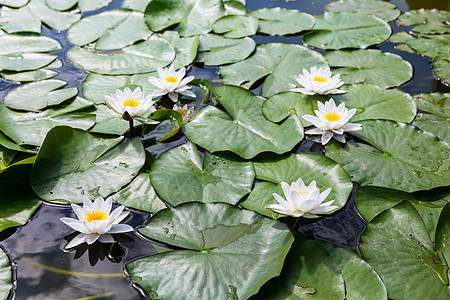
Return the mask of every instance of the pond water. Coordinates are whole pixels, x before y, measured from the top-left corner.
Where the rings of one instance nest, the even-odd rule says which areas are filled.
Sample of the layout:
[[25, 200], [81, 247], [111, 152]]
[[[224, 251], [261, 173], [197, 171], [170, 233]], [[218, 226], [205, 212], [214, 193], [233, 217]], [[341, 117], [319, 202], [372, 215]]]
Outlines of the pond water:
[[[119, 300], [138, 299], [148, 299], [146, 295], [140, 292], [123, 273], [124, 265], [135, 258], [156, 253], [165, 247], [154, 244], [133, 233], [124, 234], [122, 248], [115, 249], [116, 257], [105, 256], [109, 249], [91, 249], [85, 252], [79, 251], [69, 252], [62, 250], [67, 242], [65, 239], [73, 230], [61, 224], [60, 218], [73, 215], [71, 207], [44, 203], [25, 226], [6, 230], [0, 234], [0, 244], [13, 262], [14, 280], [14, 290], [9, 299], [43, 300], [48, 299], [115, 299]], [[358, 241], [366, 223], [357, 211], [354, 201], [354, 191], [351, 198], [346, 207], [329, 217], [314, 223], [302, 225], [299, 230], [308, 236], [328, 241], [358, 253]], [[448, 92], [449, 88], [438, 81], [432, 73], [430, 59], [394, 49], [394, 44], [386, 42], [374, 48], [400, 55], [414, 66], [414, 78], [400, 87], [410, 94], [425, 92]], [[71, 46], [66, 37], [66, 32], [57, 32], [44, 27], [43, 34], [59, 41], [64, 49], [55, 53], [63, 64], [55, 78], [68, 81], [67, 87], [77, 87], [81, 94], [81, 86], [88, 73], [73, 66], [66, 55]], [[315, 15], [323, 14], [325, 5], [333, 1], [323, 0], [306, 1], [304, 0], [290, 1], [247, 0], [247, 6], [249, 10], [265, 7], [281, 7], [295, 9]], [[415, 1], [391, 0], [402, 11], [420, 8], [429, 8], [448, 9], [448, 1], [430, 0]], [[209, 80], [214, 85], [222, 84], [216, 67], [203, 67], [195, 65], [189, 75]], [[258, 43], [284, 42], [302, 44], [301, 37], [296, 35], [276, 37], [272, 36], [256, 35], [253, 39]], [[187, 141], [185, 137], [170, 143], [153, 145], [146, 149], [156, 156], [169, 149]], [[135, 227], [145, 224], [151, 214], [132, 210], [127, 223]], [[323, 153], [323, 148], [312, 142], [305, 140], [292, 150], [296, 152], [314, 152]], [[18, 85], [0, 79], [0, 99]], [[115, 0], [107, 7], [99, 11], [83, 14], [83, 17], [106, 10], [120, 8], [123, 0]], [[389, 22], [394, 32], [411, 29], [411, 27], [399, 27], [393, 22]], [[261, 85], [252, 90], [257, 95], [261, 95]]]

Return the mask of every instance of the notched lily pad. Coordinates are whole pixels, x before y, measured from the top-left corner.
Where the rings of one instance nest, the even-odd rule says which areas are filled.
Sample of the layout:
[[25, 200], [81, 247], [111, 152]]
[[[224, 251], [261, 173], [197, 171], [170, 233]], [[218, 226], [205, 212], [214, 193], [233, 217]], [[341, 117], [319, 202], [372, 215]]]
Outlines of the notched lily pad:
[[442, 117], [446, 117], [446, 118], [450, 117], [450, 93], [440, 93], [423, 93], [414, 95], [413, 98], [416, 102], [419, 109]]
[[79, 9], [83, 12], [92, 11], [97, 10], [108, 5], [108, 4], [112, 2], [112, 0], [46, 0], [46, 4], [53, 9], [63, 11], [67, 10], [77, 5]]
[[326, 12], [347, 13], [356, 13], [365, 14], [371, 16], [375, 16], [382, 19], [387, 22], [395, 20], [399, 16], [401, 12], [397, 9], [395, 5], [391, 3], [375, 0], [339, 0], [341, 1], [330, 2], [326, 7]]
[[180, 37], [177, 31], [166, 31], [162, 34], [158, 36], [165, 39], [175, 48], [176, 54], [175, 60], [171, 64], [176, 70], [189, 65], [193, 62], [197, 54], [197, 50], [199, 45], [199, 36], [187, 37]]
[[418, 34], [427, 34], [446, 33], [450, 33], [450, 25], [447, 23], [450, 18], [450, 14], [448, 11], [433, 9], [420, 9], [418, 10], [412, 10], [404, 13], [397, 19], [397, 24], [401, 26], [417, 25], [411, 31]]
[[219, 34], [223, 34], [224, 38], [241, 38], [252, 35], [256, 34], [258, 27], [259, 22], [257, 18], [249, 16], [237, 15], [227, 15], [217, 20], [213, 25], [212, 29], [215, 33]]

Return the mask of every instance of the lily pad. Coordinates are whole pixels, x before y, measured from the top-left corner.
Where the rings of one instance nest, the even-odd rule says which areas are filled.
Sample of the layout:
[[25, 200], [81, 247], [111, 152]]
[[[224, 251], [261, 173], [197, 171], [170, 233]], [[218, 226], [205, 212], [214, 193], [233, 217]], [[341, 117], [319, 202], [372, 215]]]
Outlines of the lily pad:
[[30, 1], [28, 0], [0, 0], [0, 5], [3, 5], [11, 7], [15, 7], [15, 8], [24, 6], [25, 5]]
[[446, 58], [439, 58], [433, 61], [433, 70], [437, 77], [448, 85], [450, 85], [450, 59]]
[[361, 185], [378, 186], [396, 189], [408, 192], [430, 189], [436, 187], [448, 185], [450, 177], [448, 165], [450, 160], [449, 155], [450, 151], [448, 145], [438, 140], [435, 136], [424, 132], [413, 126], [386, 120], [380, 120], [372, 121], [368, 120], [359, 122], [362, 126], [362, 130], [352, 132], [353, 135], [367, 142], [372, 146], [354, 142], [348, 142], [344, 145], [335, 143], [326, 146], [326, 155], [341, 164], [347, 172], [351, 175], [352, 179]]
[[254, 51], [256, 44], [253, 39], [247, 37], [240, 39], [231, 39], [212, 34], [203, 35], [198, 38], [200, 42], [196, 59], [197, 62], [203, 62], [207, 65], [222, 65], [240, 61], [245, 59]]
[[408, 40], [406, 44], [416, 52], [422, 55], [435, 59], [441, 57], [450, 57], [450, 43], [448, 40], [448, 35], [442, 35], [441, 38], [431, 38], [421, 37], [416, 39], [412, 39]]
[[242, 161], [232, 160], [216, 156], [206, 152], [202, 160], [195, 145], [191, 143], [188, 143], [163, 153], [154, 163], [151, 170], [151, 182], [157, 193], [172, 206], [187, 202], [198, 201], [206, 203], [217, 202], [223, 202], [231, 204], [236, 204], [243, 196], [251, 191], [254, 177], [254, 171], [251, 163]]
[[24, 147], [20, 146], [10, 139], [8, 138], [0, 131], [0, 145], [3, 147], [14, 151], [31, 153], [35, 154], [37, 152], [36, 149], [32, 149], [36, 147], [31, 147], [31, 149], [27, 148], [29, 147]]
[[246, 0], [241, 1], [237, 0], [238, 1], [230, 0], [223, 0], [225, 11], [226, 9], [226, 15], [247, 15], [248, 9], [247, 11], [246, 4]]
[[79, 20], [81, 16], [79, 13], [69, 12], [63, 12], [51, 9], [50, 7], [46, 5], [45, 0], [30, 0], [27, 5], [16, 9], [15, 8], [3, 7], [0, 21], [8, 21], [5, 23], [0, 23], [0, 27], [8, 33], [21, 32], [33, 32], [40, 33], [42, 22], [55, 30], [62, 31], [66, 30], [75, 22]]
[[450, 130], [449, 132], [450, 125], [450, 121], [449, 117], [443, 117], [425, 113], [419, 113], [414, 120], [413, 125], [425, 131], [433, 134], [440, 140], [450, 145]]
[[212, 28], [212, 26], [216, 20], [225, 15], [225, 9], [222, 0], [152, 0], [147, 7], [145, 11], [145, 18], [153, 31], [160, 31], [170, 26], [179, 24], [179, 28], [178, 31], [181, 36], [190, 36], [202, 34], [207, 34]]
[[450, 27], [447, 23], [450, 17], [450, 13], [448, 11], [433, 9], [420, 9], [418, 10], [413, 10], [403, 13], [397, 20], [397, 24], [401, 26], [405, 26], [416, 25], [411, 31], [418, 34], [427, 34], [446, 33], [450, 33]]
[[414, 100], [415, 100], [419, 109], [442, 117], [450, 117], [450, 93], [420, 93], [422, 94], [417, 94], [413, 96]]
[[[374, 268], [381, 277], [388, 290], [389, 297], [394, 299], [433, 298], [450, 298], [450, 291], [448, 287], [448, 267], [446, 263], [446, 259], [441, 251], [436, 251], [421, 217], [410, 203], [405, 201], [380, 214], [369, 223], [361, 238], [360, 248], [364, 259]], [[443, 245], [436, 245], [439, 250]], [[445, 233], [449, 234], [447, 227]], [[408, 289], [403, 288], [408, 285]]]
[[1, 249], [0, 250], [0, 299], [8, 299], [8, 296], [13, 287], [12, 278], [12, 274], [11, 265], [8, 257], [5, 252]]
[[331, 192], [326, 201], [334, 200], [333, 205], [337, 205], [339, 209], [345, 205], [349, 196], [353, 186], [350, 177], [342, 167], [327, 157], [313, 153], [304, 153], [300, 154], [293, 154], [275, 159], [259, 159], [253, 162], [258, 180], [255, 184], [256, 193], [252, 192], [246, 200], [240, 203], [244, 207], [270, 217], [276, 218], [280, 217], [269, 209], [265, 208], [267, 205], [277, 203], [272, 194], [276, 193], [283, 197], [285, 197], [279, 183], [283, 181], [289, 184], [301, 178], [308, 186], [311, 181], [315, 180], [321, 192], [328, 188], [332, 188]]
[[35, 162], [31, 176], [31, 185], [40, 198], [52, 202], [79, 203], [83, 201], [83, 195], [93, 199], [99, 196], [106, 198], [109, 194], [117, 191], [133, 179], [145, 161], [145, 153], [141, 141], [137, 138], [121, 144], [114, 148], [113, 147], [120, 142], [122, 138], [99, 138], [81, 130], [62, 125], [51, 130], [47, 135], [41, 147]]
[[[89, 131], [93, 133], [111, 134], [118, 135], [122, 135], [127, 132], [130, 128], [129, 123], [123, 120], [124, 119], [119, 119], [108, 112], [107, 113], [108, 106], [100, 104], [95, 106], [95, 110], [89, 112], [95, 115], [96, 120], [95, 125]], [[135, 120], [133, 122], [134, 127], [137, 127], [141, 125], [141, 123]]]
[[[413, 36], [408, 33], [404, 31], [402, 31], [394, 33], [390, 36], [388, 41], [392, 43], [405, 43], [409, 40], [414, 39], [414, 36]], [[385, 2], [384, 2], [382, 3], [387, 3]]]
[[99, 14], [86, 17], [71, 26], [67, 33], [67, 37], [71, 43], [80, 46], [95, 42], [95, 49], [102, 50], [112, 50], [121, 49], [127, 46], [131, 45], [137, 41], [147, 39], [152, 33], [146, 24], [144, 18], [143, 13], [140, 12], [118, 9], [116, 10], [106, 11]]
[[381, 43], [387, 39], [391, 33], [391, 28], [386, 22], [379, 18], [355, 13], [334, 13], [328, 12], [322, 17], [316, 19], [315, 24], [311, 31], [303, 36], [303, 41], [308, 45], [323, 49], [364, 48]]
[[410, 63], [404, 60], [399, 56], [394, 54], [373, 49], [367, 50], [341, 51], [328, 52], [324, 56], [331, 67], [336, 68], [332, 72], [339, 74], [342, 81], [348, 84], [355, 83], [369, 83], [377, 85], [382, 88], [387, 88], [401, 85], [410, 79], [413, 73], [413, 69]]
[[357, 108], [357, 113], [351, 118], [352, 122], [371, 119], [386, 119], [401, 122], [410, 123], [414, 118], [417, 111], [415, 102], [409, 94], [404, 92], [399, 89], [392, 89], [386, 90], [371, 84], [357, 84], [345, 88], [348, 92], [346, 95], [333, 97], [339, 103], [345, 103], [346, 109]]
[[113, 200], [122, 205], [133, 208], [152, 213], [156, 212], [167, 207], [164, 203], [158, 196], [155, 191], [150, 182], [150, 178], [148, 173], [139, 173], [133, 180], [129, 185], [112, 196]]
[[64, 89], [59, 89], [67, 84], [67, 82], [60, 80], [44, 80], [21, 85], [9, 92], [3, 101], [7, 107], [20, 110], [35, 111], [51, 106], [60, 104], [65, 101], [76, 96], [79, 93], [76, 87]]
[[180, 37], [177, 32], [173, 31], [166, 31], [159, 36], [165, 39], [175, 48], [176, 54], [175, 60], [171, 64], [175, 69], [179, 69], [187, 66], [191, 64], [194, 60], [197, 54], [197, 49], [199, 45], [199, 40], [198, 36], [188, 37]]
[[81, 11], [84, 12], [97, 10], [108, 5], [113, 0], [46, 0], [46, 4], [53, 9], [62, 11], [67, 10], [73, 7], [77, 4]]
[[144, 12], [147, 6], [151, 0], [124, 0], [122, 4], [122, 8], [127, 9], [129, 9], [137, 11]]
[[20, 145], [27, 145], [40, 146], [48, 131], [52, 128], [59, 125], [68, 125], [76, 128], [80, 128], [86, 130], [93, 126], [95, 122], [95, 115], [87, 114], [73, 113], [73, 112], [93, 105], [93, 103], [84, 99], [77, 97], [72, 103], [66, 106], [53, 109], [49, 109], [39, 113], [29, 112], [18, 112], [8, 109], [4, 104], [0, 104], [0, 127], [5, 134]]
[[326, 7], [326, 12], [344, 13], [358, 13], [377, 17], [382, 19], [387, 22], [395, 20], [399, 16], [401, 12], [397, 9], [395, 5], [391, 3], [375, 0], [339, 0], [341, 1], [330, 2]]
[[30, 82], [43, 80], [48, 79], [55, 77], [58, 73], [50, 69], [63, 67], [60, 60], [56, 59], [51, 63], [43, 68], [33, 71], [25, 71], [21, 72], [7, 71], [7, 70], [0, 72], [0, 75], [5, 79], [9, 81], [21, 83], [26, 82]]
[[259, 24], [258, 19], [250, 16], [236, 15], [227, 15], [217, 20], [213, 25], [212, 29], [215, 33], [219, 34], [223, 34], [224, 38], [240, 38], [256, 34], [257, 29]]
[[239, 87], [231, 86], [217, 86], [212, 88], [219, 101], [226, 111], [223, 111], [213, 106], [207, 106], [196, 115], [185, 127], [185, 135], [193, 142], [211, 152], [228, 150], [236, 153], [242, 157], [248, 159], [253, 157], [259, 153], [267, 151], [274, 152], [280, 154], [291, 150], [299, 141], [303, 139], [303, 128], [299, 120], [296, 115], [292, 115], [281, 123], [277, 124], [269, 121], [262, 115], [261, 108], [263, 100], [247, 90]]
[[222, 66], [218, 69], [225, 84], [231, 84], [240, 86], [251, 87], [259, 80], [267, 76], [262, 89], [262, 93], [264, 97], [269, 97], [277, 93], [294, 88], [297, 83], [295, 77], [305, 69], [309, 70], [313, 66], [321, 67], [322, 66], [327, 66], [326, 62], [322, 55], [317, 52], [299, 45], [276, 43], [270, 44], [261, 44], [256, 47], [256, 52], [246, 60], [232, 64], [228, 66]]
[[[257, 292], [266, 281], [280, 273], [284, 259], [293, 241], [292, 235], [286, 226], [263, 217], [251, 211], [246, 211], [224, 203], [186, 203], [171, 209], [162, 210], [152, 217], [145, 227], [138, 230], [146, 236], [187, 250], [175, 250], [145, 257], [127, 264], [127, 269], [133, 281], [141, 286], [152, 298], [169, 299], [183, 299], [187, 295], [197, 299], [246, 299]], [[196, 281], [202, 283], [193, 285]]]
[[117, 51], [113, 52], [94, 51], [91, 49], [75, 47], [68, 51], [68, 58], [77, 66], [91, 72], [110, 75], [123, 75], [139, 73], [147, 73], [163, 67], [171, 63], [175, 57], [175, 50], [166, 40], [152, 36], [152, 38], [143, 42], [129, 46]]
[[312, 28], [315, 22], [314, 17], [308, 14], [295, 10], [290, 10], [278, 7], [274, 8], [266, 8], [250, 11], [248, 15], [259, 19], [259, 32], [271, 35], [285, 35], [298, 33]]

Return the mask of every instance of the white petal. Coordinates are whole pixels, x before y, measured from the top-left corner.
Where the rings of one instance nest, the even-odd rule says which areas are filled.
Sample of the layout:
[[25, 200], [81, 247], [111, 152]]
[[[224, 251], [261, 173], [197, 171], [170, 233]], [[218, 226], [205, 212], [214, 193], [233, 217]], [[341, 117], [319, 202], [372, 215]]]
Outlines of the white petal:
[[282, 206], [287, 209], [293, 209], [289, 203], [283, 198], [277, 194], [275, 193], [273, 193], [273, 196], [278, 203]]
[[69, 249], [79, 245], [83, 243], [85, 243], [85, 235], [83, 234], [78, 234], [77, 236], [73, 237], [71, 241], [65, 246], [65, 249]]
[[114, 243], [115, 241], [113, 237], [109, 234], [104, 234], [99, 237], [99, 241], [103, 243]]
[[339, 142], [341, 143], [345, 143], [346, 142], [345, 137], [342, 133], [341, 135], [334, 134], [333, 137], [335, 139]]
[[87, 234], [89, 235], [85, 235], [85, 239], [87, 244], [90, 245], [94, 243], [100, 236], [101, 235], [95, 234]]
[[178, 100], [178, 93], [174, 92], [170, 93], [168, 95], [170, 99], [174, 102], [177, 102]]
[[127, 224], [113, 224], [108, 232], [109, 233], [111, 234], [120, 233], [130, 232], [134, 230], [133, 227]]
[[362, 129], [362, 125], [361, 124], [353, 123], [349, 123], [345, 124], [342, 128], [346, 131], [355, 131], [360, 130]]
[[63, 217], [64, 218], [60, 218], [60, 219], [63, 223], [67, 225], [76, 231], [86, 234], [90, 233], [89, 232], [88, 230], [80, 220], [75, 219], [71, 218]]
[[326, 145], [330, 140], [332, 138], [333, 134], [331, 131], [324, 131], [322, 135], [322, 142], [321, 140], [322, 145]]

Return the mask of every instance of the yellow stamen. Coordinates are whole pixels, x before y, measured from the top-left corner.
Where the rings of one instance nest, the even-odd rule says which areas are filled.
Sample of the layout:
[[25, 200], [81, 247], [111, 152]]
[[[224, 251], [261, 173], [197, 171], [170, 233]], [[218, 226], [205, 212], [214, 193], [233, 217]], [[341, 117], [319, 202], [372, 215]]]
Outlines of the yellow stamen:
[[314, 79], [314, 81], [319, 82], [327, 82], [327, 79], [323, 76], [315, 76]]
[[128, 99], [125, 99], [123, 102], [123, 106], [125, 107], [129, 106], [132, 107], [136, 107], [140, 105], [140, 104], [141, 103], [136, 100], [132, 98]]
[[[300, 194], [304, 191], [298, 191], [299, 195]], [[310, 193], [306, 191], [310, 196], [311, 194]]]
[[85, 218], [90, 224], [93, 220], [103, 220], [107, 219], [107, 213], [101, 210], [92, 210], [94, 211], [87, 212]]
[[169, 76], [165, 78], [166, 81], [172, 83], [176, 83], [177, 81], [177, 77], [175, 76]]
[[341, 119], [341, 116], [335, 112], [333, 111], [325, 114], [325, 119], [329, 121], [329, 122], [338, 121]]

